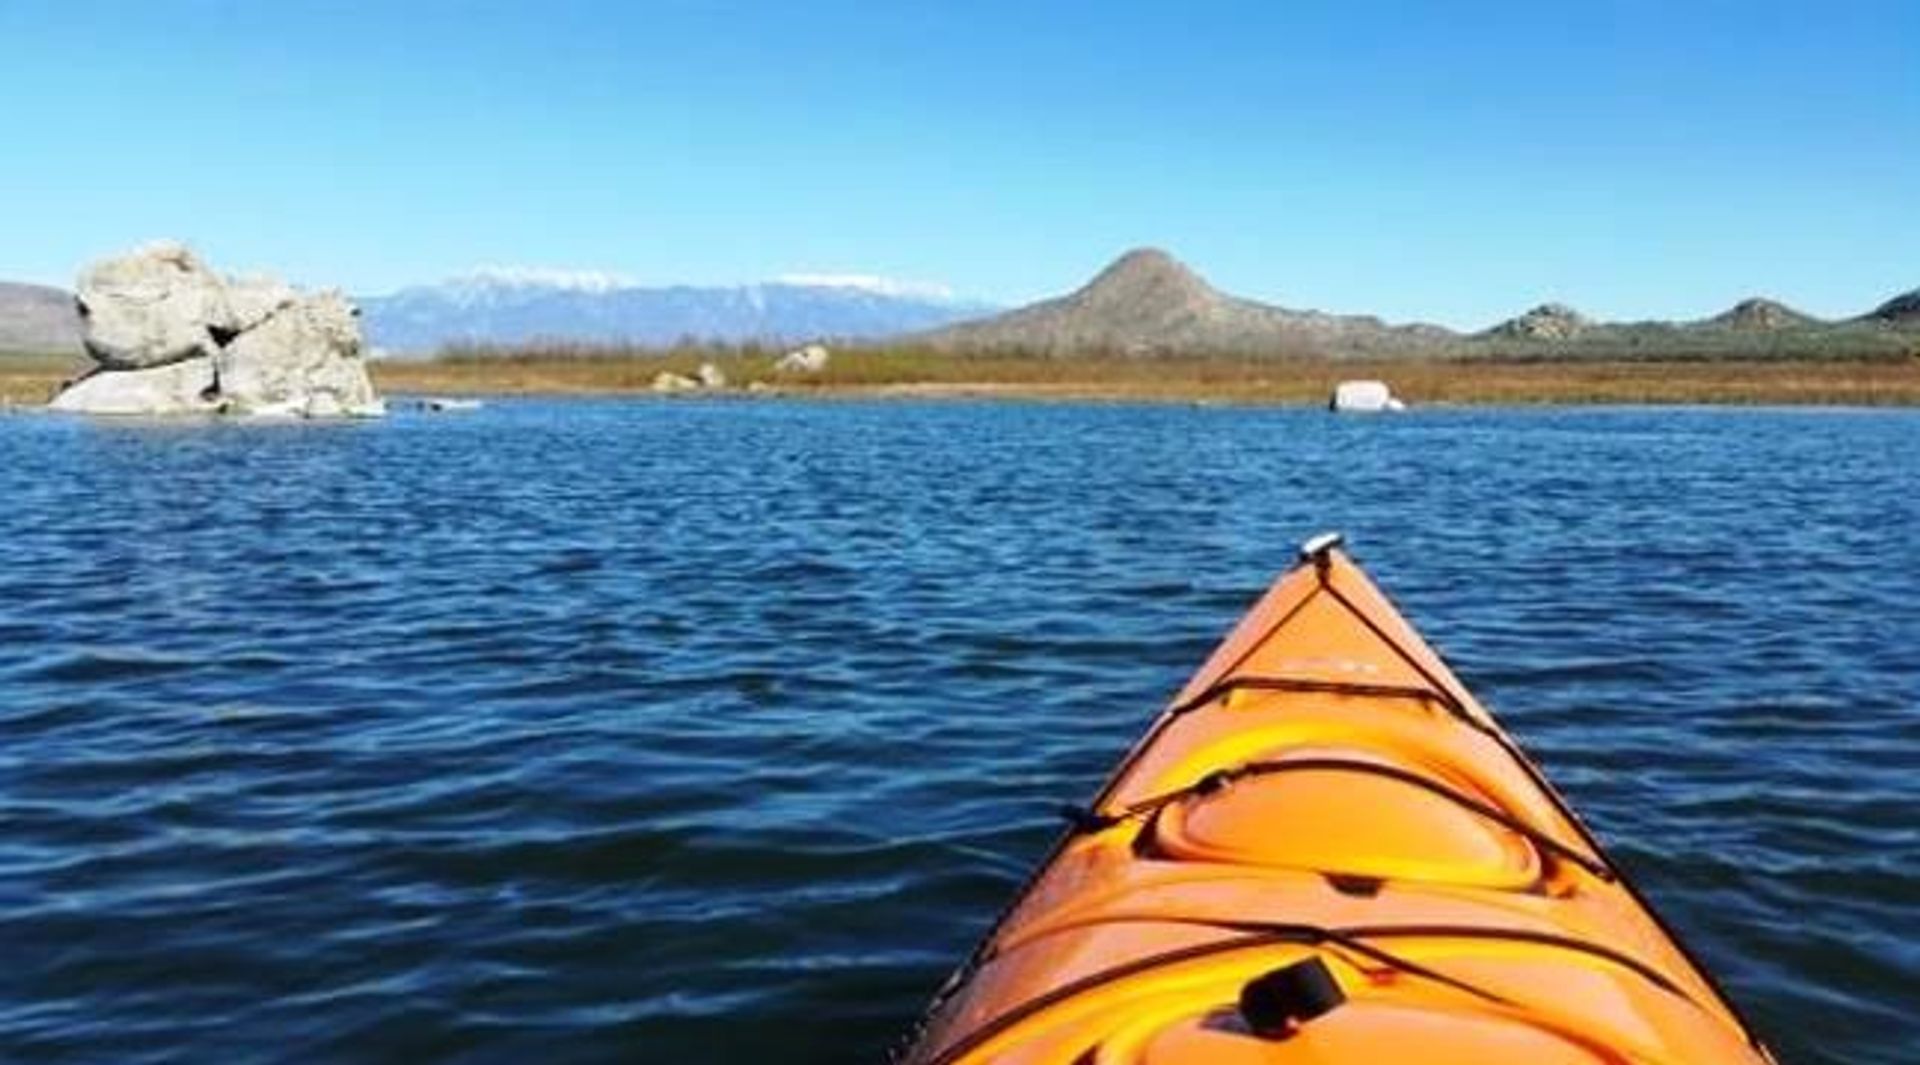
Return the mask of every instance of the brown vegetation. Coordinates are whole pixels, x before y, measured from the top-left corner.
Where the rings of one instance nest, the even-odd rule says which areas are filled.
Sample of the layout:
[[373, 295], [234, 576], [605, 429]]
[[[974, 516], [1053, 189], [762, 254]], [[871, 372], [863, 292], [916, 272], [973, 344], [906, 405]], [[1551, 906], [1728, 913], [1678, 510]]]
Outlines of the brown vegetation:
[[[1381, 377], [1412, 404], [1699, 404], [1920, 405], [1920, 355], [1902, 359], [1811, 361], [1610, 360], [1552, 361], [1410, 358], [1368, 360], [1096, 357], [1073, 359], [942, 355], [914, 350], [853, 350], [836, 352], [827, 371], [815, 378], [783, 378], [772, 370], [775, 352], [754, 348], [687, 347], [666, 352], [582, 347], [500, 352], [465, 350], [427, 361], [388, 361], [372, 364], [377, 386], [386, 393], [591, 395], [647, 392], [655, 375], [664, 370], [688, 373], [703, 360], [717, 363], [737, 386], [760, 380], [782, 393], [818, 396], [994, 396], [1018, 398], [1316, 405], [1324, 402], [1338, 380], [1359, 377]], [[0, 357], [0, 404], [41, 404], [82, 365], [74, 357]]]
[[1210, 401], [1285, 404], [1323, 404], [1339, 379], [1381, 377], [1412, 404], [1646, 403], [1920, 405], [1920, 357], [1867, 360], [1625, 360], [1537, 361], [1405, 357], [1357, 360], [1316, 359], [961, 356], [914, 350], [853, 350], [836, 352], [826, 373], [807, 379], [782, 378], [771, 370], [775, 353], [752, 348], [687, 347], [665, 352], [587, 348], [494, 352], [467, 350], [430, 361], [376, 363], [374, 376], [383, 390], [399, 392], [530, 394], [601, 394], [645, 391], [663, 369], [687, 374], [701, 361], [714, 361], [736, 385], [759, 380], [790, 394], [933, 396], [978, 395], [1142, 401]]
[[0, 354], [0, 406], [28, 406], [42, 404], [49, 400], [62, 383], [78, 375], [90, 363], [78, 355], [14, 355]]

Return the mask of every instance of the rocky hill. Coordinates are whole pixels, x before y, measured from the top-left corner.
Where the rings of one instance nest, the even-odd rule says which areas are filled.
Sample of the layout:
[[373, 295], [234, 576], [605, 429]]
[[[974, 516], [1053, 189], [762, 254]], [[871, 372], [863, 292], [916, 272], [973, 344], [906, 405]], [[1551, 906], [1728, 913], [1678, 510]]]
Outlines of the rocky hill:
[[1563, 303], [1547, 303], [1478, 333], [1462, 334], [1431, 325], [1390, 325], [1377, 318], [1278, 307], [1223, 294], [1167, 253], [1152, 248], [1128, 252], [1075, 292], [997, 315], [900, 338], [900, 342], [946, 351], [1046, 355], [1224, 355], [1361, 357], [1395, 355], [1540, 359], [1659, 359], [1878, 358], [1912, 354], [1920, 344], [1920, 291], [1898, 297], [1859, 319], [1826, 322], [1769, 299], [1751, 298], [1718, 315], [1690, 322], [1610, 322], [1591, 319]]
[[1593, 327], [1594, 323], [1569, 306], [1558, 303], [1548, 303], [1537, 306], [1518, 316], [1496, 325], [1484, 334], [1490, 338], [1526, 341], [1565, 341], [1575, 339]]
[[1153, 355], [1258, 354], [1265, 355], [1348, 355], [1435, 350], [1455, 335], [1435, 326], [1391, 326], [1376, 318], [1282, 308], [1222, 294], [1165, 251], [1138, 248], [1123, 255], [1076, 292], [998, 315], [931, 331], [904, 339], [939, 350], [1016, 352], [1044, 355], [1091, 353]]
[[1820, 320], [1773, 300], [1762, 298], [1748, 298], [1721, 314], [1697, 324], [1706, 328], [1719, 328], [1742, 332], [1768, 332], [1815, 327], [1821, 324]]
[[81, 349], [81, 325], [72, 294], [64, 290], [45, 286], [0, 282], [0, 354], [78, 354]]
[[1865, 316], [1866, 320], [1902, 328], [1920, 328], [1920, 288], [1895, 297], [1889, 300]]
[[1716, 316], [1692, 321], [1601, 322], [1589, 319], [1560, 304], [1546, 304], [1475, 336], [1458, 353], [1536, 359], [1843, 359], [1897, 357], [1920, 351], [1920, 327], [1920, 316], [1902, 318], [1897, 299], [1860, 318], [1827, 322], [1773, 300], [1758, 297], [1746, 299]]

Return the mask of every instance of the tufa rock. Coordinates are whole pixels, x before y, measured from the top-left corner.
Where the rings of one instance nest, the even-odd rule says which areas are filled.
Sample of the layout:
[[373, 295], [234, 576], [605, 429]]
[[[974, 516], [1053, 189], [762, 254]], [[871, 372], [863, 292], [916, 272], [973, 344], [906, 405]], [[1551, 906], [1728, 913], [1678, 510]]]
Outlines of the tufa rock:
[[98, 364], [109, 370], [145, 368], [215, 354], [221, 338], [237, 331], [225, 284], [184, 246], [171, 242], [157, 242], [135, 249], [132, 253], [93, 264], [79, 278], [75, 302], [83, 321], [85, 348]]
[[357, 312], [338, 292], [304, 293], [270, 276], [227, 280], [206, 267], [182, 245], [163, 241], [93, 265], [81, 276], [77, 300], [84, 323], [84, 345], [99, 367], [59, 394], [51, 406], [57, 410], [94, 414], [145, 415], [224, 413], [315, 417], [378, 416], [386, 411], [366, 371]]
[[227, 295], [232, 327], [236, 332], [252, 329], [280, 311], [293, 306], [300, 298], [298, 291], [279, 279], [258, 275], [231, 279], [227, 283]]
[[713, 362], [702, 362], [696, 370], [696, 378], [703, 388], [716, 390], [725, 388], [728, 382], [726, 376]]
[[144, 369], [115, 371], [100, 369], [64, 388], [48, 405], [54, 411], [103, 415], [214, 414], [221, 412], [214, 359], [208, 355]]
[[360, 356], [360, 337], [354, 309], [336, 292], [325, 292], [285, 303], [237, 336], [214, 357], [219, 391], [238, 413], [324, 417], [373, 412], [381, 406]]

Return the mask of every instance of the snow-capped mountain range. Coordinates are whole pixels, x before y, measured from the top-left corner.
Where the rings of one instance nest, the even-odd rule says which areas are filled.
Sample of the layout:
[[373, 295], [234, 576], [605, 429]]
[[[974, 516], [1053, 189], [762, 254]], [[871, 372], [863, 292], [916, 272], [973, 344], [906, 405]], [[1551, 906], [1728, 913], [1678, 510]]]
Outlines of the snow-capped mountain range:
[[863, 275], [792, 275], [764, 283], [731, 286], [646, 286], [618, 273], [495, 266], [437, 284], [408, 287], [388, 295], [358, 298], [371, 344], [394, 354], [429, 354], [448, 345], [466, 343], [509, 345], [540, 341], [666, 345], [688, 338], [704, 341], [786, 343], [820, 339], [865, 339], [933, 328], [997, 311], [992, 305], [958, 299], [946, 287]]

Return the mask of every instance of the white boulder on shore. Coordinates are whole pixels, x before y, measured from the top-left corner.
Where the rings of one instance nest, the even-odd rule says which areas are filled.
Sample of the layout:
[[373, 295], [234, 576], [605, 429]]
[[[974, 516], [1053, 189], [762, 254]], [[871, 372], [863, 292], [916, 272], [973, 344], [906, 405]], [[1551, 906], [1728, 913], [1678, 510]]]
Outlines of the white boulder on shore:
[[810, 375], [824, 372], [830, 361], [830, 352], [825, 346], [816, 343], [788, 352], [775, 362], [774, 369], [777, 373]]
[[273, 277], [229, 279], [211, 271], [181, 243], [157, 242], [93, 265], [80, 278], [77, 293], [86, 349], [97, 364], [91, 372], [64, 388], [49, 405], [53, 410], [87, 414], [144, 416], [228, 414], [322, 418], [379, 416], [386, 411], [367, 374], [357, 310], [337, 292], [304, 293]]
[[662, 371], [656, 375], [652, 382], [651, 389], [657, 393], [673, 393], [697, 391], [702, 387], [700, 381], [682, 374], [669, 371]]
[[696, 369], [694, 375], [690, 376], [670, 371], [662, 371], [654, 377], [650, 388], [657, 393], [717, 392], [725, 390], [729, 383], [727, 375], [713, 362], [703, 362]]

